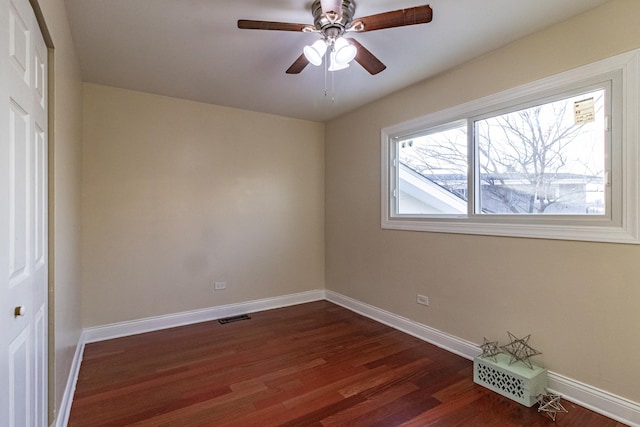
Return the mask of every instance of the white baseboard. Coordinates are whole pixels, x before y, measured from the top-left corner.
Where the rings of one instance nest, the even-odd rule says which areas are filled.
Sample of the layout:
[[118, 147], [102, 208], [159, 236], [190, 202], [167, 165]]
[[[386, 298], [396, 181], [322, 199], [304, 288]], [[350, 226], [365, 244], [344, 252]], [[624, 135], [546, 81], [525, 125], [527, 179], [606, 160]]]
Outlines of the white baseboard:
[[640, 427], [640, 404], [616, 395], [583, 383], [553, 372], [548, 372], [548, 388], [552, 391], [563, 396], [567, 400], [596, 412], [620, 422], [631, 426]]
[[[481, 353], [477, 345], [467, 341], [430, 327], [329, 290], [325, 290], [326, 299], [348, 309], [411, 335], [461, 356], [471, 360]], [[550, 371], [548, 371], [548, 389], [561, 395], [567, 400], [620, 422], [634, 426], [640, 426], [640, 404]]]
[[66, 427], [68, 423], [72, 404], [84, 351], [85, 343], [85, 336], [83, 331], [79, 338], [71, 365], [69, 374], [58, 413], [55, 419], [55, 427]]
[[[315, 290], [306, 292], [197, 310], [118, 323], [85, 329], [80, 338], [56, 423], [56, 427], [66, 427], [70, 411], [85, 344], [110, 339], [201, 322], [242, 314], [267, 310], [325, 299], [360, 314], [442, 348], [470, 360], [480, 354], [478, 345], [422, 324], [329, 290]], [[569, 378], [553, 372], [548, 372], [549, 389], [560, 394], [567, 400], [623, 423], [640, 427], [640, 404]]]
[[138, 334], [218, 319], [226, 317], [278, 308], [320, 300], [324, 299], [324, 290], [314, 290], [306, 292], [220, 306], [184, 312], [129, 321], [88, 328], [84, 330], [85, 342], [89, 343]]
[[59, 411], [55, 420], [55, 427], [67, 427], [71, 408], [84, 351], [85, 344], [126, 336], [218, 319], [225, 317], [273, 309], [325, 299], [323, 289], [275, 297], [203, 309], [112, 324], [84, 329], [78, 342]]
[[477, 345], [446, 333], [395, 314], [370, 305], [340, 294], [326, 289], [325, 294], [327, 300], [370, 318], [384, 324], [442, 348], [446, 350], [470, 360], [481, 353]]

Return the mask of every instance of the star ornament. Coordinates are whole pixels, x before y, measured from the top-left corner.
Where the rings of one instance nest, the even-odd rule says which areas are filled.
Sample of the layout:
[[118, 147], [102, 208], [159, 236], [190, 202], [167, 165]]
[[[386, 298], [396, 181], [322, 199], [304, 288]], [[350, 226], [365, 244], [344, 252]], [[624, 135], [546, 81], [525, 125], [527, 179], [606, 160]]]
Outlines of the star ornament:
[[495, 363], [496, 359], [496, 355], [500, 354], [501, 352], [497, 341], [490, 341], [485, 337], [483, 337], [484, 341], [482, 345], [479, 346], [482, 351], [481, 358], [491, 358]]
[[526, 365], [533, 370], [533, 366], [530, 360], [531, 357], [542, 354], [542, 353], [528, 345], [528, 342], [530, 338], [530, 334], [522, 338], [518, 338], [510, 332], [507, 332], [511, 342], [508, 344], [501, 347], [501, 349], [508, 353], [511, 357], [509, 363], [509, 365], [519, 361]]
[[564, 408], [560, 402], [561, 397], [562, 396], [546, 392], [538, 396], [538, 401], [539, 405], [538, 412], [544, 412], [548, 416], [554, 421], [555, 421], [558, 413], [568, 413], [568, 411]]

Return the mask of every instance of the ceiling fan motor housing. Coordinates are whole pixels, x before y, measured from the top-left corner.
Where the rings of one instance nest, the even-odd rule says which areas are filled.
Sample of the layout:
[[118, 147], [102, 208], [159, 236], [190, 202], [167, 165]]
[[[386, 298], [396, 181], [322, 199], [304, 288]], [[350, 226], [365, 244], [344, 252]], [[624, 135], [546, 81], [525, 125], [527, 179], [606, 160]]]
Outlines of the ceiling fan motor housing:
[[321, 2], [321, 0], [314, 0], [312, 7], [312, 12], [314, 20], [314, 27], [327, 38], [331, 38], [334, 39], [342, 35], [351, 23], [356, 9], [355, 1], [351, 0], [342, 0], [341, 4], [342, 12], [341, 17], [340, 15], [336, 16], [337, 20], [332, 20], [331, 13], [323, 13]]

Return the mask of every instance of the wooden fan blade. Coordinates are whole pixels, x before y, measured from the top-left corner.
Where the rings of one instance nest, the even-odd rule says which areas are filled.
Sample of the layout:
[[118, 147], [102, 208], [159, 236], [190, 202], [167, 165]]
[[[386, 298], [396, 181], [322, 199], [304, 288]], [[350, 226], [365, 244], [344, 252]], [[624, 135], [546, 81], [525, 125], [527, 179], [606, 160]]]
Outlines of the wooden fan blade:
[[304, 55], [302, 53], [286, 71], [287, 74], [299, 74], [309, 63], [309, 62]]
[[424, 5], [411, 8], [392, 11], [355, 19], [351, 26], [356, 28], [358, 23], [362, 23], [363, 27], [359, 32], [371, 31], [389, 28], [419, 24], [431, 22], [432, 18], [432, 10], [429, 5]]
[[380, 60], [361, 44], [356, 40], [352, 38], [346, 39], [357, 48], [357, 53], [355, 59], [362, 67], [372, 75], [376, 75], [386, 69], [386, 67]]
[[290, 23], [274, 22], [267, 21], [249, 20], [238, 20], [237, 25], [239, 29], [267, 30], [288, 31], [293, 31], [300, 32], [309, 25], [303, 24]]

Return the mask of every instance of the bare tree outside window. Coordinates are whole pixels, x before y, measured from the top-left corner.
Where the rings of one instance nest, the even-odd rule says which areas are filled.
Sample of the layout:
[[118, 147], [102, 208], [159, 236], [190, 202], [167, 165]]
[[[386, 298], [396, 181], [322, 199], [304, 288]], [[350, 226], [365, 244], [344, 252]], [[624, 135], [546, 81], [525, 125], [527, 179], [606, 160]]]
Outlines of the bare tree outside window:
[[[475, 122], [481, 185], [480, 196], [482, 211], [486, 213], [539, 214], [577, 214], [604, 213], [604, 164], [605, 148], [603, 90], [589, 93], [482, 120]], [[584, 123], [576, 123], [575, 102], [593, 100], [593, 116], [586, 119]]]
[[[475, 121], [474, 126], [477, 150], [479, 192], [476, 196], [479, 202], [479, 214], [604, 214], [605, 158], [605, 143], [604, 90], [598, 90], [577, 96]], [[466, 200], [468, 160], [466, 126], [458, 126], [447, 130], [400, 142], [400, 162], [442, 188]], [[585, 104], [592, 107], [588, 114], [579, 116], [574, 107]]]

